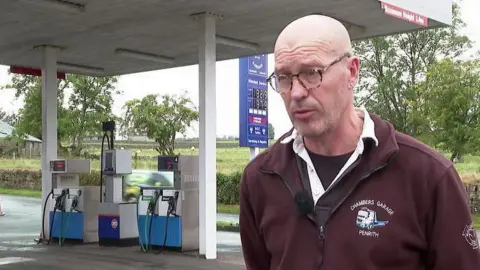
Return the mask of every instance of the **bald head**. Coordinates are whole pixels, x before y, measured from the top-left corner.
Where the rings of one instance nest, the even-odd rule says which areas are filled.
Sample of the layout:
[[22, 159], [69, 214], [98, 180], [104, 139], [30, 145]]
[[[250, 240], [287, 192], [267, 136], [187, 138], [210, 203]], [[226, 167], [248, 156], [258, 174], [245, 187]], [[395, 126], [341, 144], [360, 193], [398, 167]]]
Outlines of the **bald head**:
[[309, 15], [296, 20], [286, 26], [280, 34], [276, 42], [274, 52], [275, 64], [274, 78], [277, 91], [281, 93], [288, 113], [297, 131], [305, 137], [317, 138], [331, 134], [342, 133], [341, 129], [349, 129], [341, 126], [348, 126], [351, 119], [356, 119], [353, 103], [353, 92], [359, 73], [359, 59], [352, 55], [352, 47], [348, 31], [340, 22], [330, 17], [319, 15]]
[[349, 33], [342, 23], [330, 17], [319, 15], [308, 15], [292, 22], [283, 29], [277, 39], [274, 50], [275, 54], [287, 50], [294, 50], [301, 46], [315, 46], [333, 54], [342, 54], [347, 52], [351, 53], [352, 49]]

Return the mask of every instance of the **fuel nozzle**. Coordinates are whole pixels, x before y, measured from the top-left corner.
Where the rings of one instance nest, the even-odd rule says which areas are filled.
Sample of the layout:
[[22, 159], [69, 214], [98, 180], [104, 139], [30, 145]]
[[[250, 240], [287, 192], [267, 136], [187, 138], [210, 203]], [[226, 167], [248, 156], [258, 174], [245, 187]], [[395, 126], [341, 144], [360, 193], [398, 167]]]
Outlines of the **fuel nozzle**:
[[154, 195], [150, 201], [149, 202], [147, 211], [151, 214], [153, 215], [155, 211], [155, 207], [157, 203], [159, 196], [160, 198], [161, 193], [160, 191], [156, 191], [155, 190]]
[[78, 196], [74, 196], [73, 200], [72, 198], [71, 208], [75, 210], [77, 210], [78, 204]]
[[82, 194], [82, 191], [78, 189], [69, 189], [68, 192], [68, 198], [70, 198], [72, 199], [70, 207], [70, 210], [73, 210], [78, 211], [78, 208], [77, 210], [79, 203], [79, 198]]
[[179, 193], [178, 191], [175, 191], [174, 196], [170, 197], [168, 201], [168, 213], [173, 215], [176, 216], [176, 212], [177, 204]]
[[63, 189], [61, 193], [56, 199], [55, 201], [55, 205], [54, 209], [58, 209], [59, 210], [64, 211], [64, 205], [63, 200], [64, 202], [64, 197], [67, 195], [68, 191], [69, 190]]

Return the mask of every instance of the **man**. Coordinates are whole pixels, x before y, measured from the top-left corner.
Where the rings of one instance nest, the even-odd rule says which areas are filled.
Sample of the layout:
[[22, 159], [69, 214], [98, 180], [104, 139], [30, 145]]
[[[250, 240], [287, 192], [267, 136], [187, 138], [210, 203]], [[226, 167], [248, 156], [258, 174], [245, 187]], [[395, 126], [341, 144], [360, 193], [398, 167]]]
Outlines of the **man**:
[[247, 166], [242, 177], [240, 211], [240, 230], [244, 256], [247, 268], [253, 270], [311, 270], [315, 269], [338, 270], [364, 269], [431, 270], [469, 270], [480, 269], [480, 252], [465, 191], [453, 164], [436, 151], [408, 136], [395, 131], [391, 124], [363, 109], [356, 109], [353, 104], [353, 91], [358, 79], [360, 64], [358, 58], [352, 55], [352, 49], [348, 33], [341, 23], [329, 17], [313, 15], [301, 18], [287, 26], [278, 37], [274, 50], [275, 70], [268, 81], [282, 97], [294, 128]]

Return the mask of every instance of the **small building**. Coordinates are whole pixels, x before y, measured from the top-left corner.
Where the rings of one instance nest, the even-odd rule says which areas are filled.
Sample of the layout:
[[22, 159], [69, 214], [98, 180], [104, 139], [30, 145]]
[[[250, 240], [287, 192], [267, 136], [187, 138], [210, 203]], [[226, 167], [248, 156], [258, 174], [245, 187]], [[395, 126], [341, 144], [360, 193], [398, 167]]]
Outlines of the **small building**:
[[42, 145], [42, 141], [37, 138], [27, 134], [25, 140], [18, 140], [11, 136], [13, 135], [14, 127], [5, 122], [0, 120], [0, 155], [4, 157], [12, 157], [12, 156], [28, 158], [39, 157], [41, 153]]
[[149, 142], [153, 143], [156, 141], [147, 137], [149, 136], [143, 135], [128, 135], [127, 137], [127, 141], [136, 142]]

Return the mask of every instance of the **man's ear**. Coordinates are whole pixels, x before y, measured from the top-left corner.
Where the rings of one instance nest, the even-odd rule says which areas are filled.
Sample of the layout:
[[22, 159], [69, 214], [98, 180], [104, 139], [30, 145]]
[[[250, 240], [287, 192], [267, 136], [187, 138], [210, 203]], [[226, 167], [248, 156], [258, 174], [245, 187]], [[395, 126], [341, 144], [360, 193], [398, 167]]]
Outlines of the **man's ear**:
[[357, 57], [353, 56], [349, 58], [349, 74], [350, 78], [349, 79], [349, 87], [352, 92], [358, 82], [360, 69], [360, 59]]

